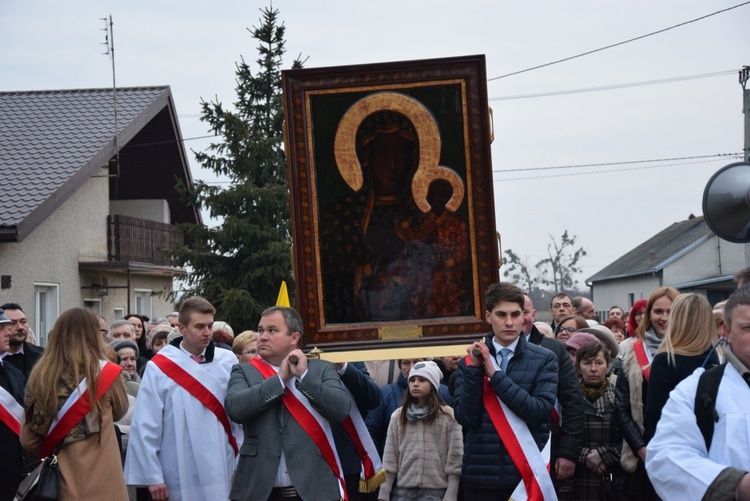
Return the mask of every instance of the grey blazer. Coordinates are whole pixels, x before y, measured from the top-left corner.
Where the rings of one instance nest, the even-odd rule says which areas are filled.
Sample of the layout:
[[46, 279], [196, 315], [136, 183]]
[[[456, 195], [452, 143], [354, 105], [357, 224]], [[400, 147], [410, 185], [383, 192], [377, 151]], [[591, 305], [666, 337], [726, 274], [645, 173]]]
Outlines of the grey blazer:
[[[285, 455], [287, 467], [292, 484], [304, 500], [337, 500], [341, 498], [338, 481], [323, 457], [321, 452], [309, 436], [287, 411], [281, 399], [285, 392], [277, 376], [265, 380], [252, 364], [240, 363], [232, 369], [225, 401], [225, 408], [230, 419], [244, 426], [244, 442], [240, 449], [240, 456], [230, 494], [232, 500], [266, 501], [270, 495], [278, 469], [282, 450]], [[308, 399], [312, 406], [332, 424], [342, 422], [349, 413], [351, 401], [344, 389], [335, 367], [329, 361], [309, 360], [307, 373], [297, 387]]]

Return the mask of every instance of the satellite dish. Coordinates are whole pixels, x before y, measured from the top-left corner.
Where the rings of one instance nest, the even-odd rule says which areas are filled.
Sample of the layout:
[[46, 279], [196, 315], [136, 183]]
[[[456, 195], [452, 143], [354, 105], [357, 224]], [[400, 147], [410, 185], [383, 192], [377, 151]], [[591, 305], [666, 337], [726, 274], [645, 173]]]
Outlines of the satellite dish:
[[706, 186], [703, 196], [703, 211], [706, 223], [715, 234], [728, 241], [738, 243], [745, 243], [750, 242], [750, 162], [736, 162], [722, 168], [711, 177]]

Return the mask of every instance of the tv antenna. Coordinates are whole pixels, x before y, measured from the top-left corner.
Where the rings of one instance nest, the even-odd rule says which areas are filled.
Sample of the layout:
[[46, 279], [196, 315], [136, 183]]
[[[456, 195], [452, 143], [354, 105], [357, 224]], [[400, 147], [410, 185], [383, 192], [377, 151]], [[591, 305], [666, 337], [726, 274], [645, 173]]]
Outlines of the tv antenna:
[[118, 117], [117, 94], [116, 80], [115, 63], [114, 40], [112, 15], [101, 19], [104, 23], [102, 30], [105, 34], [105, 41], [101, 43], [105, 46], [105, 51], [101, 54], [110, 56], [112, 67], [113, 108], [114, 112], [114, 140], [115, 152], [116, 174], [116, 179], [119, 179], [120, 171], [120, 163], [118, 133]]

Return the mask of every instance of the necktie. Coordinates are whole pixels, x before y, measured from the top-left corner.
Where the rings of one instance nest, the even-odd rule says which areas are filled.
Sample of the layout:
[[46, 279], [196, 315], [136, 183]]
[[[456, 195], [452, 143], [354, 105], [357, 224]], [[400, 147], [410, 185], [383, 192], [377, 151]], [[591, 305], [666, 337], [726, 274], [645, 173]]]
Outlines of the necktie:
[[506, 372], [507, 371], [507, 367], [509, 360], [509, 356], [512, 352], [511, 350], [507, 348], [503, 348], [500, 352], [501, 359], [500, 362], [500, 368], [502, 372]]
[[203, 359], [204, 358], [202, 354], [196, 356], [192, 355], [190, 357], [197, 363], [201, 363]]

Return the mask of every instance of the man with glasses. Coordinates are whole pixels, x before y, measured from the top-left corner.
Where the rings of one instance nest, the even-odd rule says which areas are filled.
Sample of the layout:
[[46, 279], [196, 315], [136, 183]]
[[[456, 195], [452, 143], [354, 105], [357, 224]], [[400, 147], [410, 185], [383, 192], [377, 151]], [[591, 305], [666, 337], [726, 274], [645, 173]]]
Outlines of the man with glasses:
[[26, 316], [19, 304], [13, 303], [7, 303], [0, 306], [0, 310], [3, 310], [6, 317], [11, 321], [9, 327], [11, 332], [8, 351], [0, 354], [2, 360], [16, 367], [23, 373], [26, 380], [27, 380], [32, 370], [45, 350], [28, 342], [29, 328]]
[[559, 293], [552, 298], [550, 309], [553, 319], [552, 326], [553, 332], [555, 332], [560, 321], [563, 317], [575, 314], [573, 303], [571, 297], [564, 293]]

